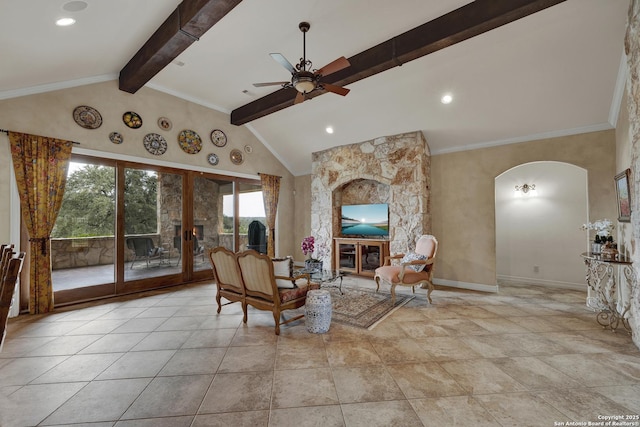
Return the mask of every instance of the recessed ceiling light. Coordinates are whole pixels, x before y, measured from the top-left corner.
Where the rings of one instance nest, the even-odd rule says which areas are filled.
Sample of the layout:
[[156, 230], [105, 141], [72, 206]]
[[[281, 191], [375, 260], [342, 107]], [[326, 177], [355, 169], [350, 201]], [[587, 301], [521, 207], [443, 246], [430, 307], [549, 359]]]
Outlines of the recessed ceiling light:
[[74, 0], [75, 1], [70, 1], [64, 4], [62, 8], [63, 10], [71, 12], [78, 12], [83, 10], [87, 8], [88, 4], [84, 1]]
[[334, 132], [334, 131], [333, 127], [329, 126], [327, 126], [326, 129], [325, 129], [328, 134], [333, 134]]
[[71, 18], [61, 18], [56, 21], [56, 25], [59, 26], [68, 26], [72, 25], [76, 22], [75, 19]]
[[444, 94], [446, 95], [442, 96], [441, 101], [443, 104], [447, 104], [451, 103], [453, 99], [451, 94]]

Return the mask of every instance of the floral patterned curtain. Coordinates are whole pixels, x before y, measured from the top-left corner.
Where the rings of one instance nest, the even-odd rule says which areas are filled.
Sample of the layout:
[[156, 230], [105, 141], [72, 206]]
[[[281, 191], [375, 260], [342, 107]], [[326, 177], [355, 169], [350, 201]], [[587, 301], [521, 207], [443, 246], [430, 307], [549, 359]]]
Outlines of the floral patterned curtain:
[[20, 196], [23, 217], [30, 239], [30, 296], [29, 309], [31, 314], [46, 313], [54, 309], [51, 270], [50, 235], [62, 203], [69, 161], [73, 142], [58, 139], [14, 132], [9, 132], [11, 151], [15, 174]]
[[267, 255], [273, 258], [275, 255], [275, 224], [278, 201], [280, 184], [280, 178], [282, 177], [264, 174], [260, 174], [265, 211], [267, 226], [269, 230], [267, 242]]

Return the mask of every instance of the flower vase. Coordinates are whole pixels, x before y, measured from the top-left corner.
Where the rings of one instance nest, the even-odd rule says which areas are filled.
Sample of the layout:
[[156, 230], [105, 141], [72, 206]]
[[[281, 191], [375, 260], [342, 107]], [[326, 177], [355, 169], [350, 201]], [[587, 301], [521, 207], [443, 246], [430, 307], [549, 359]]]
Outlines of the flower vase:
[[323, 263], [324, 262], [315, 260], [314, 260], [309, 259], [305, 260], [305, 269], [309, 271], [322, 271], [323, 267]]

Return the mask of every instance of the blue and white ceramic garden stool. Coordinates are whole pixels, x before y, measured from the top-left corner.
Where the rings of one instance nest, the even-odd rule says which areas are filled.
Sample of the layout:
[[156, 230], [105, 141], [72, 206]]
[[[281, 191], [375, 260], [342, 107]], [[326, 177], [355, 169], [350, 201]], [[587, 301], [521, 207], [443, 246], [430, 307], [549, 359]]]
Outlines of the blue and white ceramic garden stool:
[[328, 290], [318, 289], [320, 290], [312, 290], [308, 291], [305, 304], [305, 321], [308, 332], [313, 333], [325, 333], [329, 330], [331, 321], [332, 309], [331, 296]]

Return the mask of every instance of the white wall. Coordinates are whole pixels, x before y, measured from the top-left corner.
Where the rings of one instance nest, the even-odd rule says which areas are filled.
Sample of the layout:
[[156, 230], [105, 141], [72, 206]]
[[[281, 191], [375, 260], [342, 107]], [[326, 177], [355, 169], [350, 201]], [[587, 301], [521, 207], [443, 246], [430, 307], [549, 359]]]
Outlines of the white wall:
[[[584, 288], [585, 267], [579, 255], [587, 250], [587, 232], [580, 230], [580, 226], [588, 220], [587, 170], [576, 166], [559, 162], [535, 162], [521, 165], [508, 170], [495, 179], [496, 226], [496, 271], [499, 279], [580, 288]], [[525, 183], [536, 185], [535, 195], [530, 194], [516, 197], [514, 187]]]

